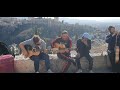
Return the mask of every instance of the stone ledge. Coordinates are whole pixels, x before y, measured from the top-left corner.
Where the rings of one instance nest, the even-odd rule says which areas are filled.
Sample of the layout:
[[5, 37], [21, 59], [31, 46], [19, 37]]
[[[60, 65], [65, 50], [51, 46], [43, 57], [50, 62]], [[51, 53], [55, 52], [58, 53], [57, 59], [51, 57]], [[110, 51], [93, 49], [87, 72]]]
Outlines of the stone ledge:
[[[16, 74], [17, 73], [34, 73], [34, 63], [33, 61], [29, 59], [24, 60], [22, 59], [17, 60], [19, 59], [15, 60], [14, 66]], [[100, 73], [109, 72], [108, 69], [109, 66], [110, 68], [110, 63], [108, 58], [106, 57], [108, 56], [95, 56], [93, 61], [93, 71], [97, 73]], [[56, 73], [60, 73], [65, 62], [65, 61], [59, 59], [55, 56], [50, 56], [50, 66], [52, 71]], [[85, 70], [88, 68], [88, 61], [83, 57], [81, 60], [81, 65], [84, 71]], [[45, 68], [45, 64], [44, 61], [40, 61], [40, 66], [39, 70], [41, 73], [45, 73], [46, 72]], [[67, 73], [73, 73], [77, 71], [77, 69], [72, 63], [70, 67], [71, 68], [69, 68]], [[86, 70], [85, 72], [87, 72]]]

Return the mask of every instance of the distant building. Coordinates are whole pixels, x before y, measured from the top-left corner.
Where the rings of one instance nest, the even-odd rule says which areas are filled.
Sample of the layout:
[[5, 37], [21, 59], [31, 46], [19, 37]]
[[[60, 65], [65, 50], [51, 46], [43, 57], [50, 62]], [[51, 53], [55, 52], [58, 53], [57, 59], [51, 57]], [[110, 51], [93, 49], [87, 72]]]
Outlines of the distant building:
[[59, 17], [54, 17], [55, 22], [56, 21], [59, 21]]
[[40, 19], [42, 19], [42, 17], [37, 17]]
[[28, 20], [30, 20], [34, 19], [34, 17], [28, 17]]

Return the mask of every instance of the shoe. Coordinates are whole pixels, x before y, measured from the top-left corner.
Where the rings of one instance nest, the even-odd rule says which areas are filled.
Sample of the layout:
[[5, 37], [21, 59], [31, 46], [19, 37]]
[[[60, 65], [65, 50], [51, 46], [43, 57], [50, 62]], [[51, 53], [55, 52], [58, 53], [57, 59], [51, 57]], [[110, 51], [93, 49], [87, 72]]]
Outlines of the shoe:
[[50, 68], [47, 72], [48, 73], [53, 73]]
[[82, 69], [80, 69], [75, 73], [82, 73]]
[[34, 73], [40, 73], [38, 71]]
[[94, 73], [91, 69], [89, 72], [90, 73]]

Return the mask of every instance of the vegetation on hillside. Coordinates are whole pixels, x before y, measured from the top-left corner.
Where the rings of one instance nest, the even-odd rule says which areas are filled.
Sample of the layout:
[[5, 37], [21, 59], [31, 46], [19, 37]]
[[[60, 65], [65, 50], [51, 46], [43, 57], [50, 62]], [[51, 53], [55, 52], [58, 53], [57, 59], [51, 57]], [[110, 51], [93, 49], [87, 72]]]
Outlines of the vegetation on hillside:
[[42, 38], [49, 43], [47, 44], [48, 46], [50, 42], [57, 37], [60, 36], [60, 35], [63, 30], [67, 30], [69, 33], [70, 37], [74, 40], [78, 39], [84, 32], [92, 33], [93, 32], [96, 30], [95, 28], [87, 25], [80, 25], [76, 23], [77, 24], [70, 24], [58, 21], [53, 20], [55, 19], [50, 19], [38, 18], [30, 20], [24, 20], [26, 19], [19, 20], [15, 18], [5, 17], [1, 17], [0, 20], [0, 41], [2, 41], [9, 45], [14, 43], [19, 44], [20, 42], [30, 38], [35, 34], [39, 34], [41, 38]]

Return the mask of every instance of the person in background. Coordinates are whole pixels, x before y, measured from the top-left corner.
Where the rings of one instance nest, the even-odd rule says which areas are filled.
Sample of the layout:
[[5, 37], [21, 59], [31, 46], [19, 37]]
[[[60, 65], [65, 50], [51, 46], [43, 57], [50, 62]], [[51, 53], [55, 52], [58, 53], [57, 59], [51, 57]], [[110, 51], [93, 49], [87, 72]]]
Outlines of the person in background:
[[[120, 47], [120, 34], [118, 33], [118, 31], [115, 30], [115, 27], [111, 26], [108, 27], [108, 30], [110, 34], [107, 36], [105, 41], [106, 41], [106, 43], [108, 43], [108, 50], [107, 50], [108, 56], [109, 56], [110, 62], [111, 63], [111, 70], [112, 72], [117, 72], [120, 71], [120, 70], [117, 70], [120, 69], [119, 67], [119, 64], [118, 65], [115, 63], [115, 45], [119, 46]], [[116, 39], [117, 39], [117, 42], [116, 42]], [[120, 57], [120, 54], [119, 57]], [[117, 37], [117, 38], [116, 37]]]

